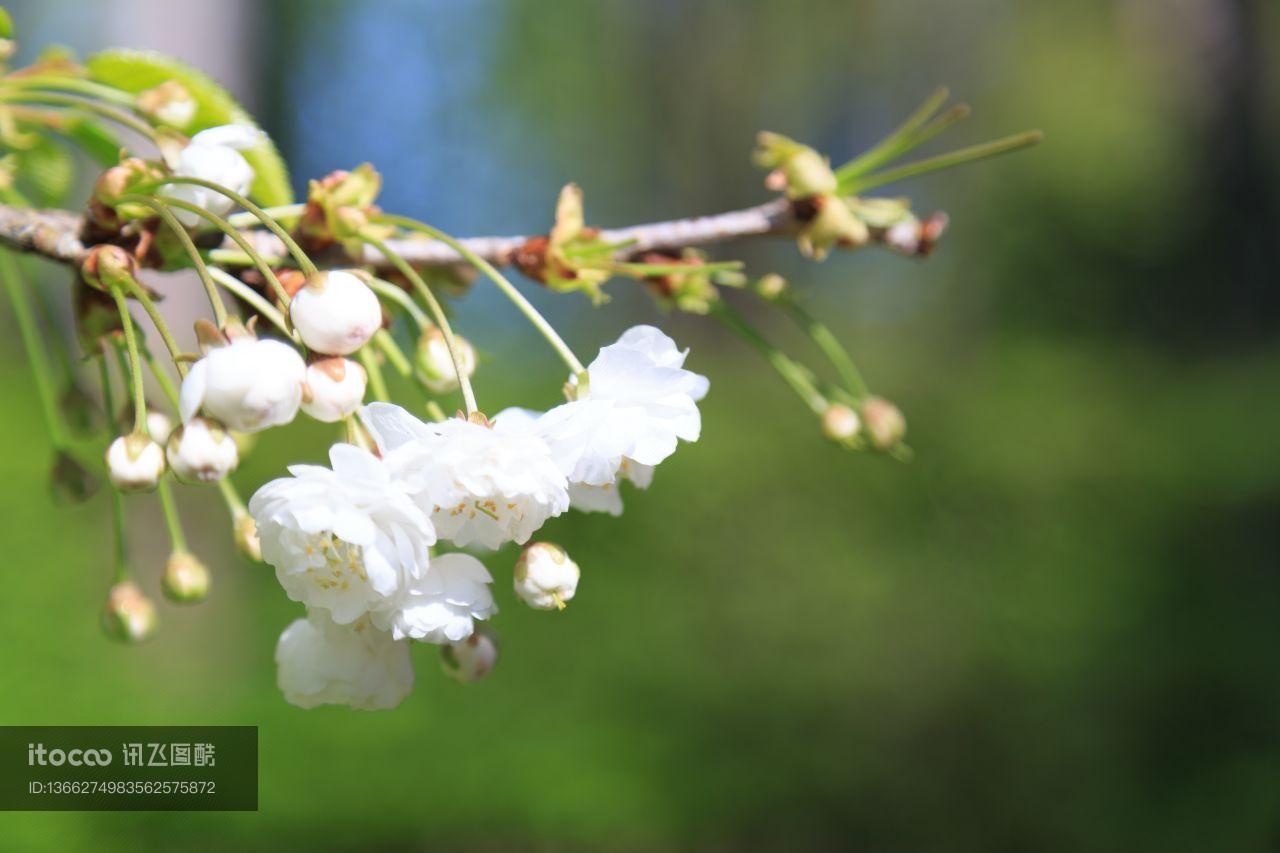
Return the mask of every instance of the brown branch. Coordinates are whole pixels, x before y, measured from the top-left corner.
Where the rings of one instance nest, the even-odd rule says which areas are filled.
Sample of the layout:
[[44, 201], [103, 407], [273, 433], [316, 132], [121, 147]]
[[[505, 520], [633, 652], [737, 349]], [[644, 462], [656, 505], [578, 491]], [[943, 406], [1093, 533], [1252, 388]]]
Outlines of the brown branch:
[[[742, 238], [794, 234], [799, 224], [788, 201], [781, 198], [756, 206], [714, 215], [600, 230], [601, 239], [610, 243], [630, 242], [623, 254], [711, 245]], [[0, 205], [0, 245], [71, 265], [80, 265], [88, 251], [81, 239], [84, 223], [82, 216], [63, 210], [40, 210]], [[428, 239], [405, 238], [388, 242], [412, 265], [445, 267], [463, 263], [462, 257], [447, 245]], [[478, 256], [498, 266], [510, 265], [518, 248], [530, 238], [524, 236], [463, 238], [459, 240]], [[257, 250], [267, 259], [283, 259], [288, 255], [279, 239], [266, 230], [251, 229], [244, 232]], [[385, 266], [387, 260], [371, 249], [363, 259], [369, 266]], [[884, 232], [872, 229], [873, 241], [884, 243]], [[223, 246], [235, 252], [236, 246], [229, 241]]]

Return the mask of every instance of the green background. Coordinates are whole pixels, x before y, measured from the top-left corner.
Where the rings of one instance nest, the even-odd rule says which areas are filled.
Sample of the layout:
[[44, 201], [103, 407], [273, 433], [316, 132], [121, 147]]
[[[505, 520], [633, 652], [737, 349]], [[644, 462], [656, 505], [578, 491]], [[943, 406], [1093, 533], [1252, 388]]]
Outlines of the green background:
[[[693, 351], [688, 365], [712, 377], [701, 442], [682, 447], [620, 519], [573, 514], [550, 522], [543, 535], [566, 546], [584, 571], [578, 597], [564, 614], [530, 612], [509, 591], [510, 548], [486, 560], [496, 577], [503, 660], [487, 681], [462, 688], [440, 675], [434, 648], [416, 647], [417, 689], [395, 712], [299, 711], [279, 698], [271, 655], [278, 632], [300, 613], [267, 570], [234, 555], [216, 494], [183, 490], [184, 519], [216, 583], [209, 602], [190, 609], [161, 604], [162, 629], [149, 645], [127, 649], [104, 640], [95, 621], [110, 575], [107, 500], [61, 510], [46, 496], [50, 448], [9, 314], [0, 364], [0, 506], [6, 553], [0, 611], [0, 724], [249, 724], [261, 726], [259, 814], [0, 814], [0, 846], [9, 849], [267, 848], [460, 849], [1270, 850], [1280, 843], [1280, 565], [1280, 425], [1277, 264], [1277, 8], [1264, 2], [750, 2], [252, 3], [230, 36], [172, 32], [175, 42], [226, 37], [250, 75], [243, 91], [302, 179], [371, 158], [389, 181], [382, 204], [465, 234], [544, 230], [558, 185], [573, 178], [585, 187], [589, 222], [610, 225], [732, 208], [766, 198], [747, 156], [756, 129], [784, 131], [843, 158], [876, 140], [938, 83], [975, 107], [954, 145], [1039, 126], [1048, 140], [1035, 151], [889, 189], [951, 214], [953, 226], [935, 256], [922, 264], [870, 251], [805, 264], [785, 241], [726, 249], [756, 270], [785, 273], [852, 349], [872, 385], [907, 412], [914, 463], [844, 453], [821, 441], [814, 421], [751, 351], [701, 319], [663, 316], [625, 281], [605, 309], [528, 289], [583, 353], [637, 322], [657, 322]], [[553, 403], [563, 371], [509, 307], [481, 284], [458, 305], [458, 327], [489, 354], [475, 380], [483, 408]], [[103, 47], [102, 20], [139, 4], [10, 3], [27, 58], [42, 40]], [[304, 423], [268, 434], [235, 477], [246, 493], [293, 461], [321, 459], [330, 431]], [[152, 499], [132, 499], [137, 575], [153, 591], [167, 547]], [[800, 337], [747, 300], [736, 300], [782, 343], [816, 363]], [[44, 283], [63, 291], [66, 273], [51, 270]]]

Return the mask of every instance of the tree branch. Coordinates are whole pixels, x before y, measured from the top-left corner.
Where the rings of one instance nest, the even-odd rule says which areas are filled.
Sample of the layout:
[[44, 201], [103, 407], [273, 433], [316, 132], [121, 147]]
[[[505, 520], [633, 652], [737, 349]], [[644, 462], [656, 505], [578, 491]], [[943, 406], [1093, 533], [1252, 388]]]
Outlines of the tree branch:
[[[601, 230], [600, 238], [609, 243], [631, 242], [622, 254], [656, 250], [678, 250], [686, 247], [712, 245], [742, 238], [793, 234], [799, 226], [790, 204], [781, 197], [760, 205], [721, 214]], [[59, 210], [42, 210], [0, 205], [0, 245], [70, 265], [80, 265], [88, 252], [81, 240], [84, 219], [75, 213]], [[387, 241], [404, 259], [415, 265], [444, 267], [464, 263], [462, 256], [447, 246], [434, 240], [409, 238]], [[511, 265], [517, 250], [529, 237], [523, 236], [462, 237], [461, 241], [472, 252], [497, 266]], [[249, 229], [243, 233], [267, 259], [286, 259], [287, 253], [279, 238], [264, 229]], [[367, 250], [363, 261], [371, 266], [387, 266], [386, 259], [373, 250]], [[873, 229], [873, 241], [884, 243], [884, 232]], [[234, 252], [238, 248], [228, 240], [224, 247]]]

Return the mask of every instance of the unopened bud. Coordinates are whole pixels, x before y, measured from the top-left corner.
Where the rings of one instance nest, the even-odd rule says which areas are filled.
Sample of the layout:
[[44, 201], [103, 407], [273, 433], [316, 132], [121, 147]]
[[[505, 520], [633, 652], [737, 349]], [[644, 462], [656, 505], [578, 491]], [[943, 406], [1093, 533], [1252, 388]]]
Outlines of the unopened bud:
[[149, 410], [146, 416], [146, 425], [148, 434], [153, 440], [162, 445], [166, 443], [173, 431], [173, 423], [170, 417], [159, 411]]
[[194, 603], [204, 600], [207, 596], [210, 584], [210, 573], [206, 566], [193, 555], [184, 551], [175, 551], [167, 561], [161, 581], [161, 588], [166, 597], [176, 603]]
[[[458, 375], [443, 333], [435, 326], [423, 333], [418, 342], [416, 353], [417, 362], [427, 387], [434, 393], [441, 394], [456, 390], [459, 386]], [[477, 363], [475, 350], [465, 338], [455, 334], [453, 338], [457, 350], [459, 365], [463, 374], [469, 379], [475, 372]]]
[[110, 480], [117, 489], [124, 492], [149, 491], [156, 487], [165, 469], [165, 455], [161, 446], [140, 432], [116, 438], [110, 445], [105, 455]]
[[168, 439], [166, 454], [168, 462], [177, 477], [185, 483], [201, 484], [216, 483], [236, 468], [240, 457], [234, 438], [217, 422], [201, 417], [195, 417], [177, 428]]
[[903, 415], [896, 405], [880, 397], [868, 397], [861, 406], [861, 416], [871, 443], [877, 450], [888, 451], [897, 446], [905, 435], [907, 425]]
[[789, 288], [787, 280], [783, 277], [775, 273], [769, 273], [759, 279], [756, 284], [756, 291], [762, 297], [771, 301], [779, 299], [787, 293]]
[[255, 562], [262, 562], [262, 551], [256, 523], [252, 516], [247, 512], [241, 510], [236, 512], [233, 521], [233, 532], [236, 545], [241, 552]]
[[383, 318], [380, 304], [375, 294], [357, 275], [347, 271], [337, 270], [313, 274], [289, 303], [290, 319], [305, 345], [314, 352], [339, 356], [351, 354], [368, 342], [381, 326]]
[[301, 407], [305, 413], [322, 422], [336, 422], [352, 414], [359, 408], [365, 393], [367, 382], [366, 372], [360, 364], [345, 358], [335, 357], [316, 361], [308, 366], [305, 379]]
[[81, 272], [85, 282], [99, 290], [106, 291], [113, 285], [135, 277], [138, 270], [138, 264], [132, 255], [121, 247], [108, 244], [100, 244], [91, 248], [81, 266]]
[[841, 403], [832, 403], [823, 413], [821, 417], [821, 427], [822, 433], [826, 438], [839, 443], [849, 443], [857, 436], [860, 426], [860, 420], [858, 414], [850, 407]]
[[139, 93], [136, 98], [136, 104], [140, 111], [157, 122], [185, 131], [196, 115], [197, 103], [185, 86], [176, 80], [169, 80], [155, 87]]
[[108, 636], [121, 641], [135, 643], [146, 640], [154, 633], [157, 623], [156, 610], [153, 602], [131, 581], [125, 581], [115, 585], [109, 590], [107, 602], [103, 614], [102, 625]]
[[496, 633], [486, 626], [477, 626], [474, 632], [465, 640], [441, 646], [442, 667], [447, 675], [462, 683], [472, 683], [480, 680], [488, 674], [497, 662], [499, 650]]
[[568, 601], [574, 597], [580, 577], [579, 567], [560, 546], [545, 542], [535, 542], [526, 546], [516, 564], [514, 574], [514, 588], [517, 595], [531, 607], [542, 610], [563, 609]]
[[805, 223], [798, 236], [797, 241], [802, 253], [821, 261], [833, 246], [855, 248], [863, 245], [870, 239], [870, 231], [867, 225], [853, 213], [843, 199], [834, 195], [814, 196], [811, 200], [816, 209], [816, 215]]

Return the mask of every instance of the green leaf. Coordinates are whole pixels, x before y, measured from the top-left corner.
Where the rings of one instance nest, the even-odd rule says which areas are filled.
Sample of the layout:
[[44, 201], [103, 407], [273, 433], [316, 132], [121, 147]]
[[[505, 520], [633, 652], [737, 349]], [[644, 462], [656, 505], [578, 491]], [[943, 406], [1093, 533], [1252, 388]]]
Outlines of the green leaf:
[[84, 118], [74, 121], [68, 122], [62, 130], [101, 166], [108, 167], [118, 164], [121, 144], [118, 138], [96, 121], [88, 118]]
[[[186, 88], [198, 104], [192, 130], [234, 123], [258, 126], [249, 115], [226, 90], [206, 74], [176, 59], [153, 52], [122, 49], [113, 49], [90, 56], [86, 63], [93, 80], [136, 94], [170, 80], [176, 80]], [[293, 204], [294, 198], [286, 167], [273, 141], [243, 154], [255, 171], [256, 177], [250, 192], [251, 197], [263, 206]]]
[[35, 146], [18, 152], [19, 163], [18, 176], [38, 205], [53, 205], [61, 201], [70, 188], [74, 177], [74, 167], [69, 151], [47, 138], [42, 138]]

